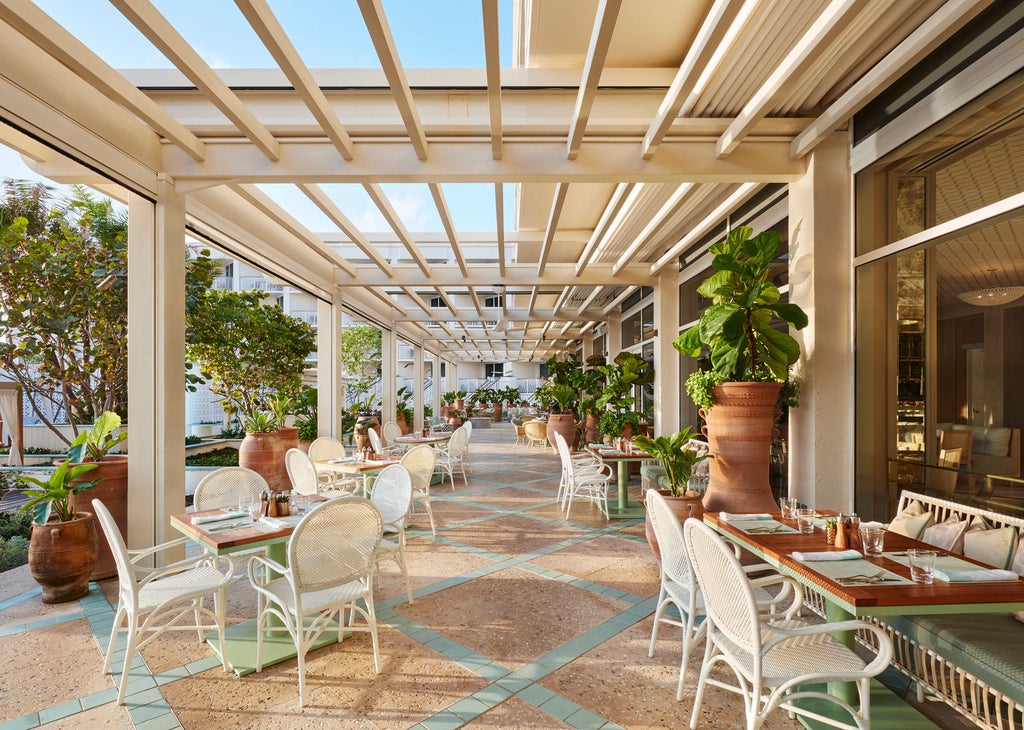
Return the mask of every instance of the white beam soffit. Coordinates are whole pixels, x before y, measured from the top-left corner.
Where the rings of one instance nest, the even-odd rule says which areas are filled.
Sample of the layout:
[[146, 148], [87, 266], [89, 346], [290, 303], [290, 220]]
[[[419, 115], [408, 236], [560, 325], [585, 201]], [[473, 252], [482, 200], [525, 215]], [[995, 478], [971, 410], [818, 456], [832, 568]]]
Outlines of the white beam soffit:
[[829, 45], [843, 30], [845, 20], [865, 7], [871, 0], [833, 0], [827, 7], [747, 103], [741, 112], [718, 141], [717, 145], [719, 157], [725, 157], [734, 152], [753, 127], [755, 123], [766, 115], [777, 98], [795, 78], [799, 76], [826, 51]]
[[344, 159], [351, 160], [354, 155], [353, 143], [348, 133], [331, 107], [327, 99], [271, 9], [266, 0], [236, 0], [236, 4], [320, 125], [323, 131], [337, 148]]
[[634, 187], [634, 183], [623, 182], [618, 184], [608, 204], [604, 209], [600, 218], [578, 261], [575, 272], [576, 277], [581, 274], [605, 239], [614, 231], [615, 226], [611, 226], [623, 205], [628, 200]]
[[391, 277], [374, 265], [351, 264], [355, 271], [354, 276], [341, 275], [335, 276], [335, 285], [343, 287], [376, 286], [423, 286], [464, 287], [468, 286], [489, 287], [500, 285], [522, 289], [526, 287], [543, 287], [547, 290], [558, 289], [568, 285], [591, 286], [603, 286], [646, 285], [650, 283], [650, 265], [645, 263], [630, 264], [613, 275], [609, 264], [594, 265], [574, 280], [572, 263], [549, 264], [542, 275], [537, 273], [537, 267], [532, 264], [511, 264], [505, 267], [505, 274], [500, 276], [497, 264], [474, 264], [467, 278], [454, 266], [433, 266], [431, 277], [425, 279], [418, 267], [411, 264], [393, 264]]
[[504, 221], [504, 204], [503, 185], [499, 182], [494, 183], [495, 197], [496, 225], [496, 238], [497, 258], [499, 270], [499, 276], [504, 278], [506, 269], [505, 258]]
[[454, 223], [441, 187], [439, 183], [427, 183], [451, 247], [452, 253], [461, 272], [465, 277], [469, 275], [466, 262]]
[[607, 57], [622, 0], [599, 0], [593, 29], [580, 83], [568, 136], [567, 149], [567, 159], [574, 159], [578, 156], [594, 101], [597, 95], [598, 86]]
[[694, 92], [701, 74], [722, 42], [743, 6], [745, 0], [715, 0], [690, 47], [641, 144], [641, 157], [649, 160], [655, 153], [676, 119], [688, 97]]
[[802, 157], [811, 151], [831, 133], [837, 130], [859, 111], [880, 91], [887, 87], [969, 22], [990, 4], [992, 0], [949, 0], [916, 29], [910, 35], [859, 79], [802, 132], [792, 141], [791, 154], [795, 157]]
[[693, 184], [684, 183], [678, 187], [669, 199], [650, 220], [623, 253], [619, 255], [619, 260], [612, 265], [612, 273], [616, 274], [624, 267], [629, 264], [654, 232], [685, 200], [694, 190]]
[[28, 0], [1, 0], [0, 5], [0, 18], [5, 22], [109, 99], [135, 114], [196, 162], [205, 159], [205, 144], [181, 123], [45, 13]]
[[112, 4], [198, 88], [269, 160], [278, 161], [280, 150], [276, 139], [260, 122], [253, 113], [152, 4], [147, 0], [110, 0]]
[[388, 261], [381, 256], [378, 250], [362, 233], [319, 186], [311, 184], [301, 184], [297, 186], [343, 233], [366, 255], [371, 259], [384, 274], [390, 278], [394, 276], [394, 271]]
[[501, 81], [499, 29], [499, 0], [481, 0], [482, 4], [487, 90], [492, 152], [492, 159], [500, 160], [503, 154], [502, 145]]
[[381, 0], [357, 0], [361, 12], [392, 92], [396, 105], [405, 124], [409, 139], [419, 160], [428, 160], [428, 145], [426, 135], [419, 117], [410, 87], [400, 61], [391, 31], [386, 19]]
[[610, 313], [619, 306], [630, 296], [640, 288], [639, 286], [630, 286], [625, 289], [602, 310], [602, 315], [606, 317]]
[[429, 278], [431, 274], [431, 268], [410, 233], [405, 227], [398, 214], [381, 188], [375, 183], [364, 183], [363, 187], [415, 262], [424, 276]]
[[556, 186], [551, 206], [538, 260], [537, 271], [538, 276], [542, 276], [549, 257], [568, 190], [568, 183], [559, 182]]

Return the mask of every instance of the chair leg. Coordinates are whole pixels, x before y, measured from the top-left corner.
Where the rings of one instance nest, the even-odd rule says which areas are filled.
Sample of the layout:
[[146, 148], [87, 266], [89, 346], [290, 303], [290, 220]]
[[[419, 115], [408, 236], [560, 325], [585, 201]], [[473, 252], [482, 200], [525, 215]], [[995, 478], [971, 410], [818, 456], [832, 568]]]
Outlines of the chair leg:
[[112, 626], [105, 658], [102, 670], [103, 674], [111, 673], [111, 660], [119, 629], [126, 615], [126, 611], [119, 603]]
[[128, 613], [127, 639], [127, 643], [122, 673], [119, 684], [117, 703], [119, 706], [124, 704], [127, 684], [129, 680], [130, 667], [133, 656], [137, 650], [138, 639], [137, 635], [138, 629], [138, 617], [132, 613]]
[[400, 550], [396, 555], [396, 560], [399, 564], [405, 583], [407, 594], [408, 603], [409, 605], [413, 604], [413, 598], [410, 581], [404, 554], [404, 550]]
[[711, 668], [710, 660], [712, 652], [712, 645], [709, 639], [706, 644], [705, 653], [701, 671], [694, 697], [689, 726], [691, 730], [695, 730], [701, 707], [706, 684]]
[[227, 672], [229, 668], [226, 657], [226, 652], [224, 640], [226, 617], [226, 589], [222, 588], [216, 592], [214, 596], [219, 648], [222, 661], [222, 665], [223, 671]]

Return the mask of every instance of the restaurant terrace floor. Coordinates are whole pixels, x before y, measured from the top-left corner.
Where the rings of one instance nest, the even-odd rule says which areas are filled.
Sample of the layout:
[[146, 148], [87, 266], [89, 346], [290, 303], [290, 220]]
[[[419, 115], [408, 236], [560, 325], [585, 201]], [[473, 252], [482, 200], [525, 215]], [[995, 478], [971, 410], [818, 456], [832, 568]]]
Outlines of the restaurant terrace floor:
[[[25, 567], [0, 575], [0, 730], [44, 726], [54, 728], [292, 728], [665, 728], [687, 726], [703, 648], [692, 654], [682, 703], [674, 701], [680, 646], [678, 631], [662, 629], [653, 659], [646, 655], [659, 583], [658, 567], [643, 536], [642, 520], [606, 521], [596, 508], [582, 502], [564, 522], [554, 498], [558, 480], [557, 460], [549, 450], [515, 445], [510, 424], [474, 430], [468, 484], [433, 487], [438, 536], [432, 538], [425, 516], [416, 517], [407, 547], [415, 604], [405, 604], [404, 587], [392, 563], [384, 565], [384, 586], [377, 599], [383, 672], [374, 675], [370, 637], [360, 634], [310, 654], [307, 665], [307, 707], [299, 709], [295, 659], [243, 677], [223, 672], [213, 652], [190, 632], [164, 634], [142, 652], [144, 663], [137, 662], [125, 707], [118, 707], [112, 677], [101, 675], [102, 651], [116, 602], [117, 580], [102, 581], [83, 600], [46, 607]], [[700, 728], [741, 728], [742, 704], [738, 697], [710, 687]], [[244, 579], [229, 590], [228, 623], [253, 617], [256, 597]], [[952, 712], [930, 702], [923, 708], [941, 728], [966, 728]], [[771, 717], [765, 728], [800, 728], [781, 711]], [[892, 727], [876, 714], [875, 728]]]

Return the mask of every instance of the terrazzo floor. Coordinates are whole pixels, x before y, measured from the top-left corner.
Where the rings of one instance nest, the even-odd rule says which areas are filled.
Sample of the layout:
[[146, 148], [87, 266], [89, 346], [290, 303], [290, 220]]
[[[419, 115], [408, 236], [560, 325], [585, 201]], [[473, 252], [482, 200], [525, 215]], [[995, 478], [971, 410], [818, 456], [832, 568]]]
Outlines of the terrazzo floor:
[[[674, 701], [680, 648], [678, 631], [663, 627], [653, 659], [647, 650], [659, 582], [658, 567], [643, 537], [642, 520], [606, 521], [597, 509], [583, 503], [573, 508], [571, 522], [562, 521], [555, 499], [559, 465], [549, 450], [515, 445], [510, 425], [474, 430], [468, 482], [433, 487], [437, 536], [432, 536], [425, 516], [415, 516], [408, 540], [408, 563], [415, 603], [407, 605], [402, 581], [393, 563], [386, 564], [383, 589], [376, 593], [383, 673], [374, 674], [370, 637], [361, 633], [307, 655], [307, 707], [299, 708], [295, 659], [243, 677], [223, 672], [213, 652], [190, 632], [165, 634], [145, 649], [133, 668], [126, 706], [117, 707], [113, 678], [101, 674], [102, 655], [116, 603], [116, 579], [94, 584], [86, 599], [56, 606], [44, 606], [26, 567], [0, 575], [0, 728], [120, 728], [220, 730], [230, 728], [666, 728], [687, 726], [701, 652], [696, 650], [689, 665], [682, 703]], [[707, 693], [699, 728], [742, 728], [742, 704], [736, 696], [711, 688]], [[229, 624], [253, 618], [256, 598], [244, 580], [231, 587], [227, 611]], [[782, 712], [774, 714], [764, 728], [800, 728]]]

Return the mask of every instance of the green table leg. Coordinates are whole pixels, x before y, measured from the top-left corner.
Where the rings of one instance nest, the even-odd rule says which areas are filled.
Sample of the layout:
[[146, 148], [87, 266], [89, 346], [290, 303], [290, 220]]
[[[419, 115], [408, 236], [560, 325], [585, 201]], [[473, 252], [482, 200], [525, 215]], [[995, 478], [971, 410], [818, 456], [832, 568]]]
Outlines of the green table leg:
[[628, 497], [628, 462], [624, 461], [619, 461], [617, 466], [618, 470], [618, 506], [620, 511], [627, 509]]
[[641, 503], [628, 501], [628, 480], [629, 462], [622, 460], [617, 462], [618, 488], [618, 496], [617, 503], [609, 507], [609, 517], [614, 519], [641, 518], [645, 517], [645, 508]]

